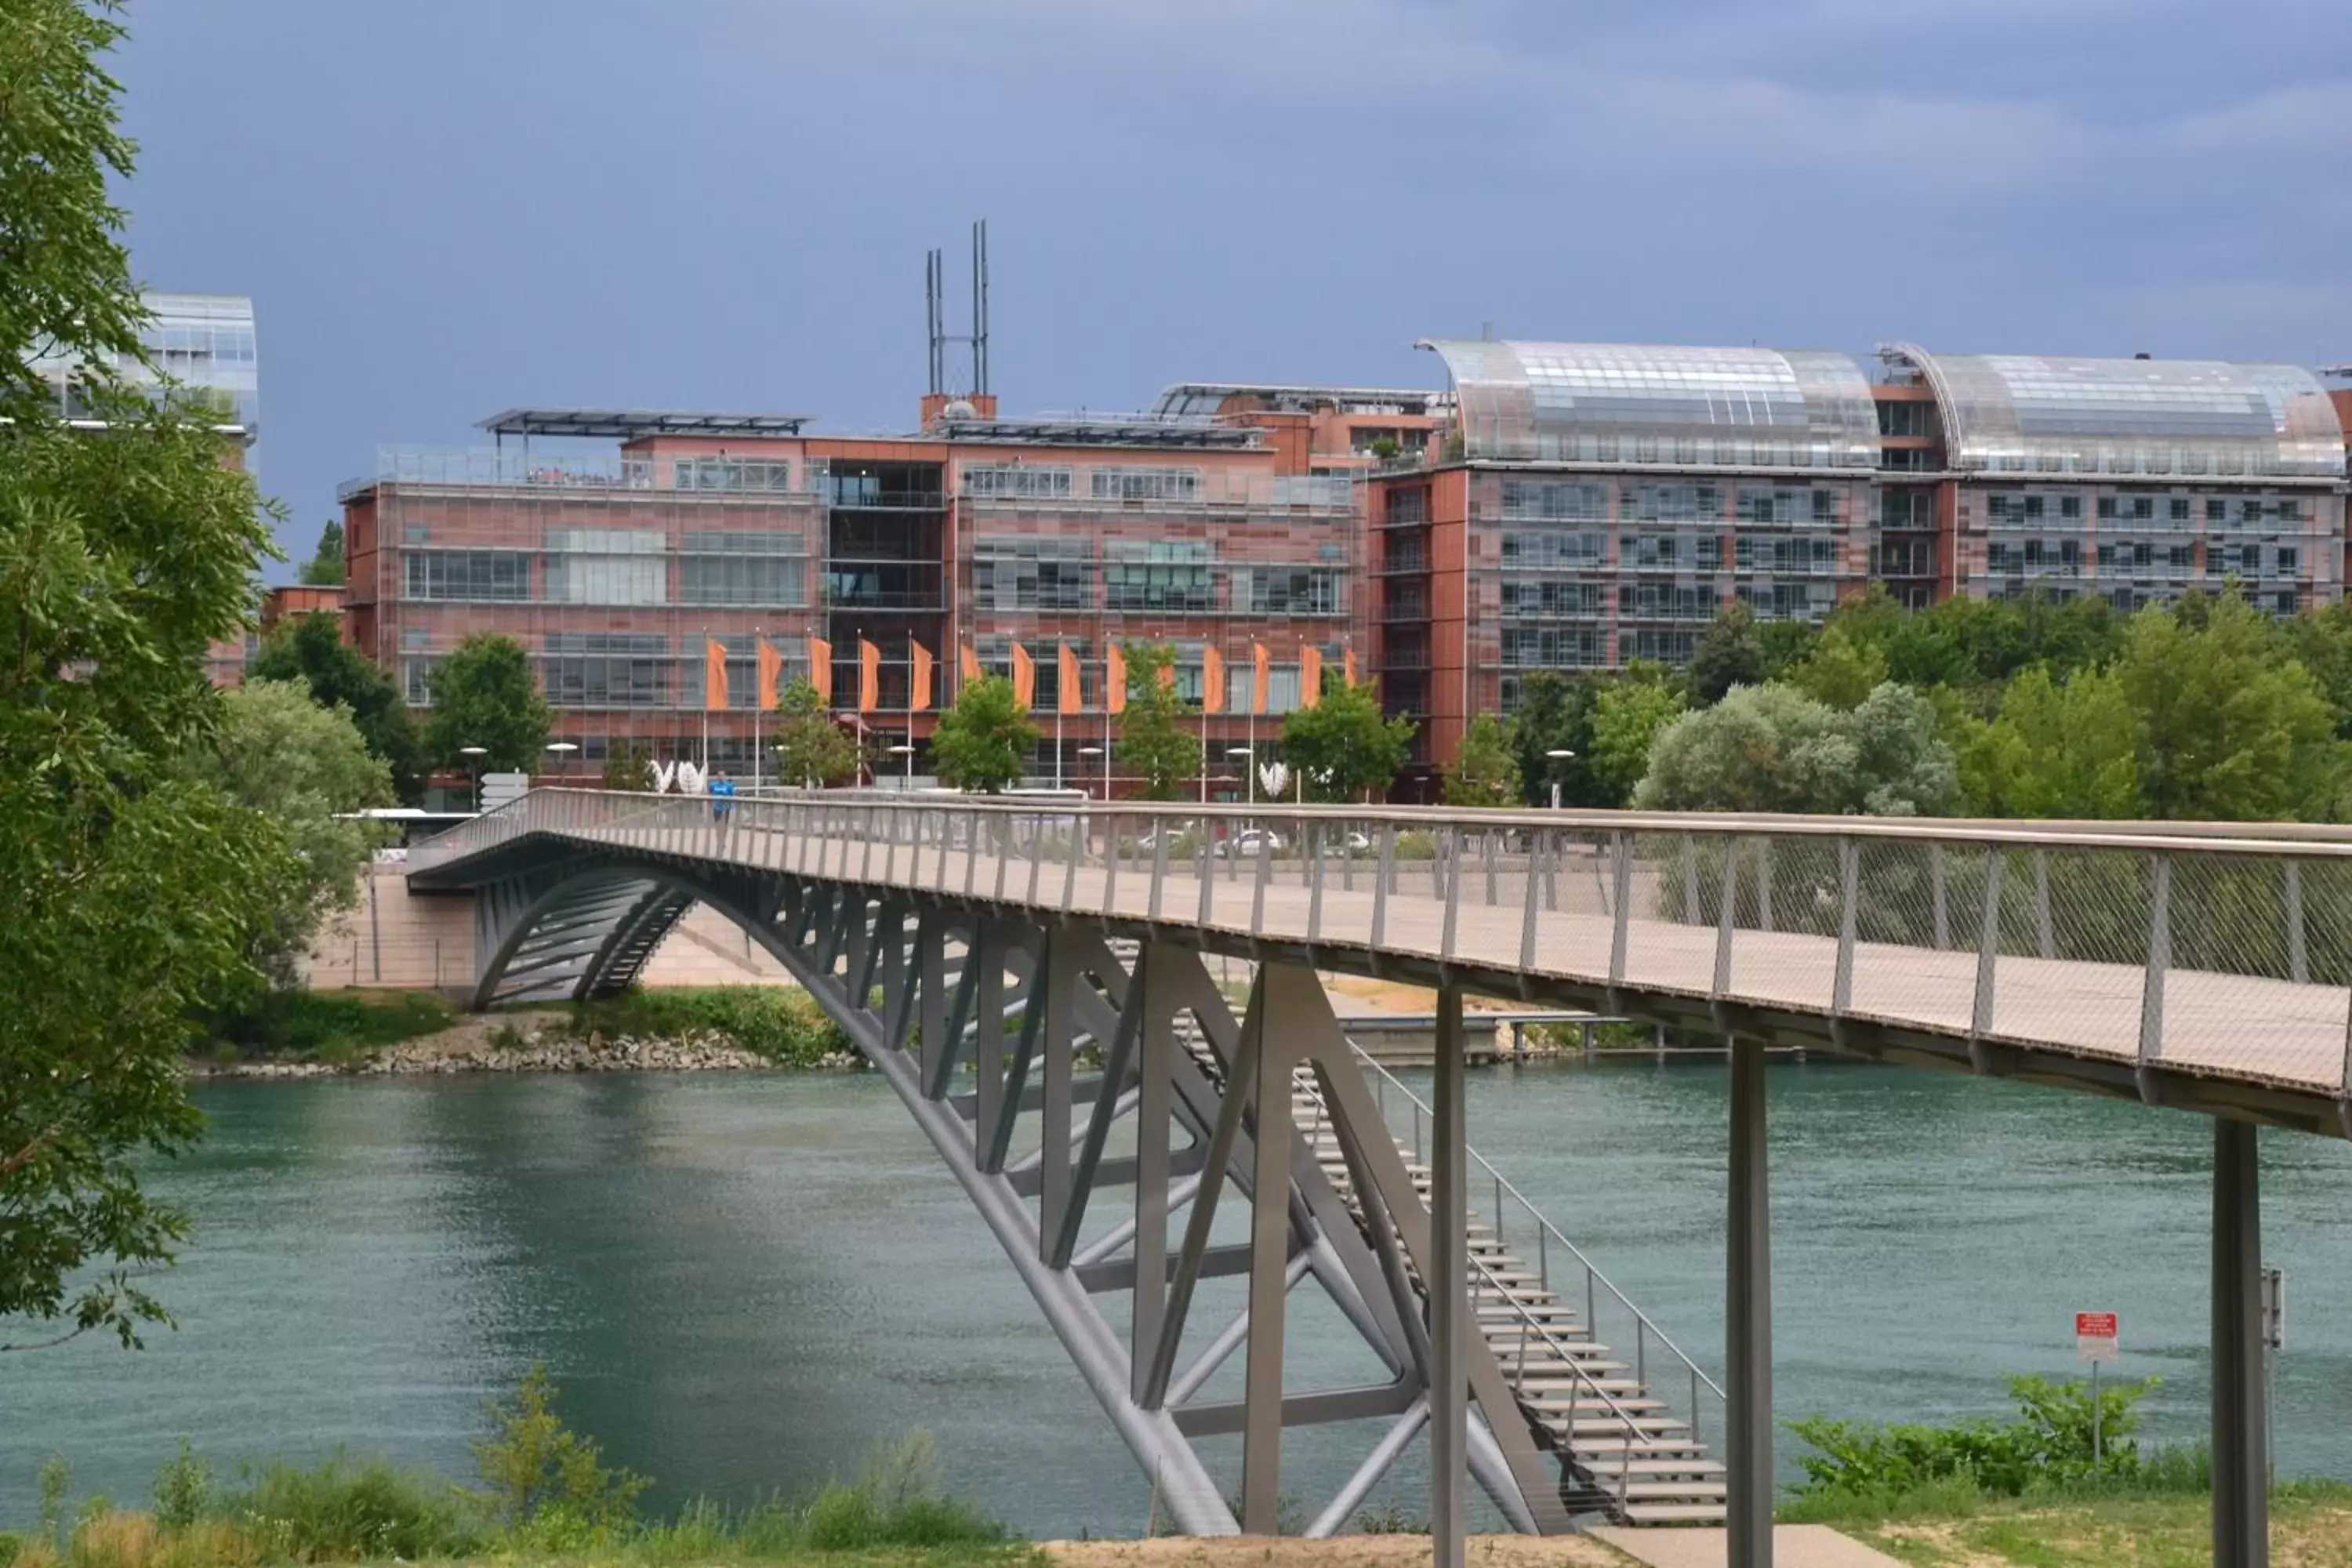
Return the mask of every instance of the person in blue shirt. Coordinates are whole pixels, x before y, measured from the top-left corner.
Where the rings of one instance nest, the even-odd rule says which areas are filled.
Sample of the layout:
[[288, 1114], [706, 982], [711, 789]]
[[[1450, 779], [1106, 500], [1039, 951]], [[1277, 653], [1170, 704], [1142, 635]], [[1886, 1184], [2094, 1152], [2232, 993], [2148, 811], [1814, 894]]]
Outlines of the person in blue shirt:
[[707, 792], [713, 799], [714, 816], [722, 826], [726, 825], [731, 814], [731, 801], [736, 792], [735, 782], [722, 772], [714, 771], [707, 784]]

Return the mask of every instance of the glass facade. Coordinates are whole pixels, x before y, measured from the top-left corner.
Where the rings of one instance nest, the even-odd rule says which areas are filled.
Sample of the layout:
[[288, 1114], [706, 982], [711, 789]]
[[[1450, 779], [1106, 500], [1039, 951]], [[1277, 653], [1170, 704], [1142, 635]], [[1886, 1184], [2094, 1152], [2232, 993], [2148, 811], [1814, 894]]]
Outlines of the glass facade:
[[2199, 361], [1931, 354], [1910, 345], [1895, 345], [1889, 357], [1916, 370], [1934, 390], [1942, 414], [1949, 468], [1990, 474], [2177, 476], [2229, 479], [2293, 478], [2342, 480], [2347, 461], [2343, 432], [2326, 392], [2308, 371], [2289, 365]]
[[1879, 462], [1879, 425], [1867, 378], [1855, 360], [1836, 353], [1651, 345], [1448, 341], [1425, 343], [1444, 358], [1457, 397], [1460, 455], [1471, 460], [1543, 461], [1721, 468], [1874, 468]]
[[[166, 379], [212, 405], [222, 424], [236, 426], [249, 442], [257, 434], [259, 419], [257, 348], [253, 303], [249, 297], [152, 292], [142, 299], [150, 318], [139, 333], [150, 364], [125, 359], [115, 364], [116, 373], [134, 385], [152, 386]], [[60, 411], [71, 418], [86, 413], [72, 390], [80, 362], [68, 354], [36, 359], [33, 367], [58, 389]]]

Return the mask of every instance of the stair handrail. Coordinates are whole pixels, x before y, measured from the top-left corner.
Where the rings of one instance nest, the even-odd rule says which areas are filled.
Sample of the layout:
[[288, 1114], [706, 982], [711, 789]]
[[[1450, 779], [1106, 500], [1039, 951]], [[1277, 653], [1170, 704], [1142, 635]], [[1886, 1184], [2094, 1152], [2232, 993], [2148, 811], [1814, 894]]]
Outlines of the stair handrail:
[[1526, 1399], [1523, 1387], [1528, 1374], [1526, 1343], [1530, 1328], [1554, 1353], [1571, 1377], [1571, 1394], [1566, 1417], [1567, 1431], [1560, 1439], [1571, 1463], [1576, 1458], [1576, 1412], [1574, 1384], [1581, 1383], [1602, 1402], [1622, 1429], [1625, 1446], [1619, 1471], [1618, 1510], [1624, 1516], [1636, 1444], [1643, 1439], [1636, 1418], [1617, 1401], [1526, 1306], [1516, 1299], [1474, 1250], [1467, 1254], [1469, 1263], [1491, 1289], [1495, 1299], [1507, 1305], [1518, 1318], [1519, 1349], [1517, 1374], [1509, 1379], [1515, 1395]]
[[[1474, 1147], [1465, 1152], [1501, 1191], [1507, 1193], [1586, 1272], [1589, 1278], [1616, 1300], [1683, 1365], [1692, 1377], [1721, 1401], [1727, 1398], [1721, 1387], [1591, 1261], [1589, 1258], [1483, 1156]], [[1418, 1114], [1434, 1116], [1430, 1107], [1365, 1048], [1350, 1039], [1350, 1046], [1360, 1064], [1367, 1067], [1413, 1105]], [[1502, 1215], [1496, 1215], [1498, 1237]]]

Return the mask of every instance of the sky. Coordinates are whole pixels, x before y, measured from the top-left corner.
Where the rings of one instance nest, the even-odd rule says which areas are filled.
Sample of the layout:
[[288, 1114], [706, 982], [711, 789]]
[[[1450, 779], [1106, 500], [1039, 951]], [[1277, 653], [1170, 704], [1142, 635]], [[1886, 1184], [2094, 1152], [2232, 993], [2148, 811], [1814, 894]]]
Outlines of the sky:
[[287, 547], [307, 554], [342, 481], [372, 471], [378, 445], [486, 445], [474, 423], [507, 406], [614, 406], [799, 413], [842, 432], [910, 429], [924, 384], [923, 251], [947, 249], [951, 330], [963, 327], [969, 222], [990, 221], [992, 384], [1006, 414], [1141, 408], [1177, 379], [1443, 385], [1418, 338], [1475, 336], [1840, 348], [1860, 355], [1896, 339], [1939, 350], [2352, 362], [2352, 37], [2338, 0], [129, 0], [130, 39], [114, 61], [140, 164], [124, 192], [135, 272], [149, 288], [252, 295], [259, 330], [262, 484], [287, 505]]

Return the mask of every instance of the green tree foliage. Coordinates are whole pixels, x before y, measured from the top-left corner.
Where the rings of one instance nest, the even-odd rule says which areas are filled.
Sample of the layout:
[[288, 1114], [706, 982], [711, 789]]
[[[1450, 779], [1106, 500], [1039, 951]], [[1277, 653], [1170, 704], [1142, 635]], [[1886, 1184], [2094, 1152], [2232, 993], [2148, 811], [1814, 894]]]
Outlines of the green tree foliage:
[[985, 675], [963, 684], [954, 706], [942, 715], [933, 739], [935, 767], [943, 783], [966, 791], [997, 795], [1018, 784], [1026, 773], [1039, 737], [1037, 726], [1017, 701], [1009, 678]]
[[1613, 807], [1626, 805], [1649, 768], [1651, 751], [1658, 735], [1686, 711], [1683, 697], [1665, 683], [1654, 666], [1647, 679], [1629, 678], [1602, 690], [1592, 707], [1591, 751], [1591, 772], [1602, 799], [1596, 804]]
[[2294, 657], [2315, 676], [2335, 711], [2336, 732], [2340, 739], [2352, 740], [2352, 600], [2345, 600], [2295, 618], [2286, 628], [2288, 645]]
[[776, 755], [776, 774], [786, 783], [831, 787], [854, 781], [862, 761], [856, 740], [833, 720], [817, 688], [805, 678], [792, 681], [779, 693], [772, 743]]
[[303, 682], [314, 702], [348, 710], [371, 752], [386, 764], [398, 799], [412, 805], [422, 800], [423, 752], [417, 728], [397, 686], [390, 677], [342, 640], [341, 617], [329, 613], [298, 616], [280, 623], [264, 642], [248, 672], [252, 679]]
[[[248, 476], [225, 468], [210, 421], [183, 417], [176, 400], [137, 400], [110, 380], [116, 354], [136, 354], [139, 310], [108, 184], [130, 174], [130, 149], [115, 131], [116, 87], [96, 58], [120, 37], [110, 14], [61, 0], [10, 0], [0, 26], [0, 974], [11, 982], [0, 1021], [0, 1345], [104, 1330], [135, 1344], [142, 1325], [166, 1319], [133, 1276], [169, 1259], [186, 1221], [141, 1189], [140, 1163], [185, 1148], [200, 1127], [182, 1088], [178, 1058], [199, 1015], [255, 981], [249, 956], [293, 855], [277, 825], [236, 803], [186, 764], [222, 711], [201, 670], [208, 644], [242, 634], [270, 524]], [[110, 424], [102, 435], [68, 432], [29, 361], [49, 351], [82, 360], [86, 397]]]
[[[1552, 782], [1559, 782], [1563, 805], [1602, 807], [1622, 805], [1622, 796], [1604, 790], [1593, 774], [1593, 716], [1597, 699], [1604, 688], [1591, 677], [1538, 669], [1522, 676], [1515, 723], [1518, 764], [1528, 803], [1549, 805]], [[1548, 754], [1557, 750], [1574, 752], [1571, 758], [1556, 759]]]
[[1454, 762], [1444, 770], [1444, 796], [1447, 805], [1475, 807], [1507, 807], [1522, 805], [1522, 784], [1515, 726], [1511, 721], [1491, 713], [1475, 714], [1465, 733]]
[[2344, 745], [2336, 739], [2336, 714], [2316, 678], [2286, 652], [2286, 639], [2276, 625], [2232, 593], [2196, 609], [2206, 624], [2199, 630], [2188, 617], [2153, 608], [2134, 616], [2116, 673], [2138, 720], [2138, 774], [2142, 806], [2149, 816], [2177, 820], [2326, 820], [2337, 814], [2344, 766]]
[[2126, 819], [2139, 816], [2138, 718], [2118, 677], [2099, 671], [2082, 669], [2062, 684], [2039, 664], [2020, 674], [2003, 694], [1998, 716], [1993, 721], [1964, 721], [1966, 734], [1958, 754], [1966, 809], [1972, 816], [2075, 819]]
[[650, 792], [654, 787], [655, 761], [650, 747], [632, 742], [615, 742], [608, 752], [600, 771], [599, 788], [614, 792]]
[[1947, 809], [1958, 795], [1953, 754], [1940, 735], [1934, 709], [1919, 694], [1890, 683], [1883, 686], [1851, 713], [1840, 712], [1785, 683], [1738, 689], [1714, 708], [1685, 715], [1659, 732], [1633, 803], [1643, 809], [1895, 815], [1934, 814]]
[[1751, 608], [1744, 600], [1735, 600], [1723, 606], [1698, 638], [1685, 677], [1686, 689], [1695, 706], [1705, 707], [1719, 701], [1736, 686], [1759, 684], [1766, 678], [1768, 655]]
[[1790, 1429], [1814, 1450], [1800, 1458], [1807, 1479], [1797, 1489], [1801, 1497], [1832, 1495], [1885, 1498], [1937, 1482], [1957, 1482], [1996, 1495], [2017, 1496], [2031, 1487], [2077, 1483], [2095, 1478], [2128, 1479], [2139, 1474], [2144, 1460], [2136, 1439], [2138, 1405], [2158, 1382], [2111, 1384], [2095, 1394], [2087, 1384], [2028, 1376], [2011, 1379], [2011, 1392], [2020, 1407], [2020, 1419], [2007, 1423], [1971, 1421], [1950, 1426], [1846, 1421], [1817, 1416], [1790, 1423]]
[[494, 1401], [487, 1407], [492, 1431], [473, 1445], [479, 1472], [489, 1491], [492, 1505], [508, 1526], [520, 1526], [555, 1509], [588, 1527], [616, 1527], [630, 1521], [636, 1500], [649, 1484], [646, 1479], [604, 1464], [598, 1444], [566, 1425], [555, 1410], [556, 1388], [543, 1365], [535, 1363], [509, 1401]]
[[1820, 636], [1809, 655], [1788, 672], [1789, 682], [1828, 706], [1843, 710], [1856, 709], [1878, 687], [1889, 679], [1888, 662], [1884, 653], [1874, 645], [1855, 643], [1842, 626], [1832, 625]]
[[435, 667], [429, 679], [432, 703], [424, 730], [425, 752], [436, 765], [457, 766], [467, 760], [460, 748], [473, 744], [486, 749], [479, 762], [487, 771], [535, 771], [541, 764], [551, 725], [551, 710], [537, 687], [526, 648], [512, 637], [494, 633], [476, 633], [466, 637]]
[[1287, 715], [1279, 740], [1281, 758], [1303, 782], [1303, 791], [1311, 799], [1330, 802], [1360, 802], [1377, 792], [1385, 792], [1408, 759], [1414, 726], [1410, 720], [1383, 716], [1372, 685], [1350, 686], [1328, 677], [1318, 703]]
[[222, 696], [223, 716], [210, 745], [198, 752], [195, 766], [236, 803], [268, 815], [294, 849], [296, 859], [268, 923], [257, 933], [256, 965], [282, 987], [299, 983], [299, 964], [327, 915], [354, 904], [360, 876], [384, 835], [368, 823], [338, 820], [338, 815], [393, 804], [389, 773], [369, 751], [344, 708], [320, 708], [298, 682], [252, 681]]
[[1203, 763], [1199, 729], [1187, 724], [1199, 719], [1199, 709], [1180, 698], [1171, 684], [1163, 685], [1161, 673], [1175, 665], [1175, 649], [1163, 644], [1127, 647], [1127, 707], [1119, 718], [1116, 759], [1140, 780], [1144, 796], [1154, 801], [1174, 799], [1183, 783], [1197, 777]]
[[345, 537], [343, 525], [340, 520], [331, 519], [323, 526], [317, 550], [299, 568], [299, 580], [303, 584], [317, 586], [341, 586], [346, 581]]

